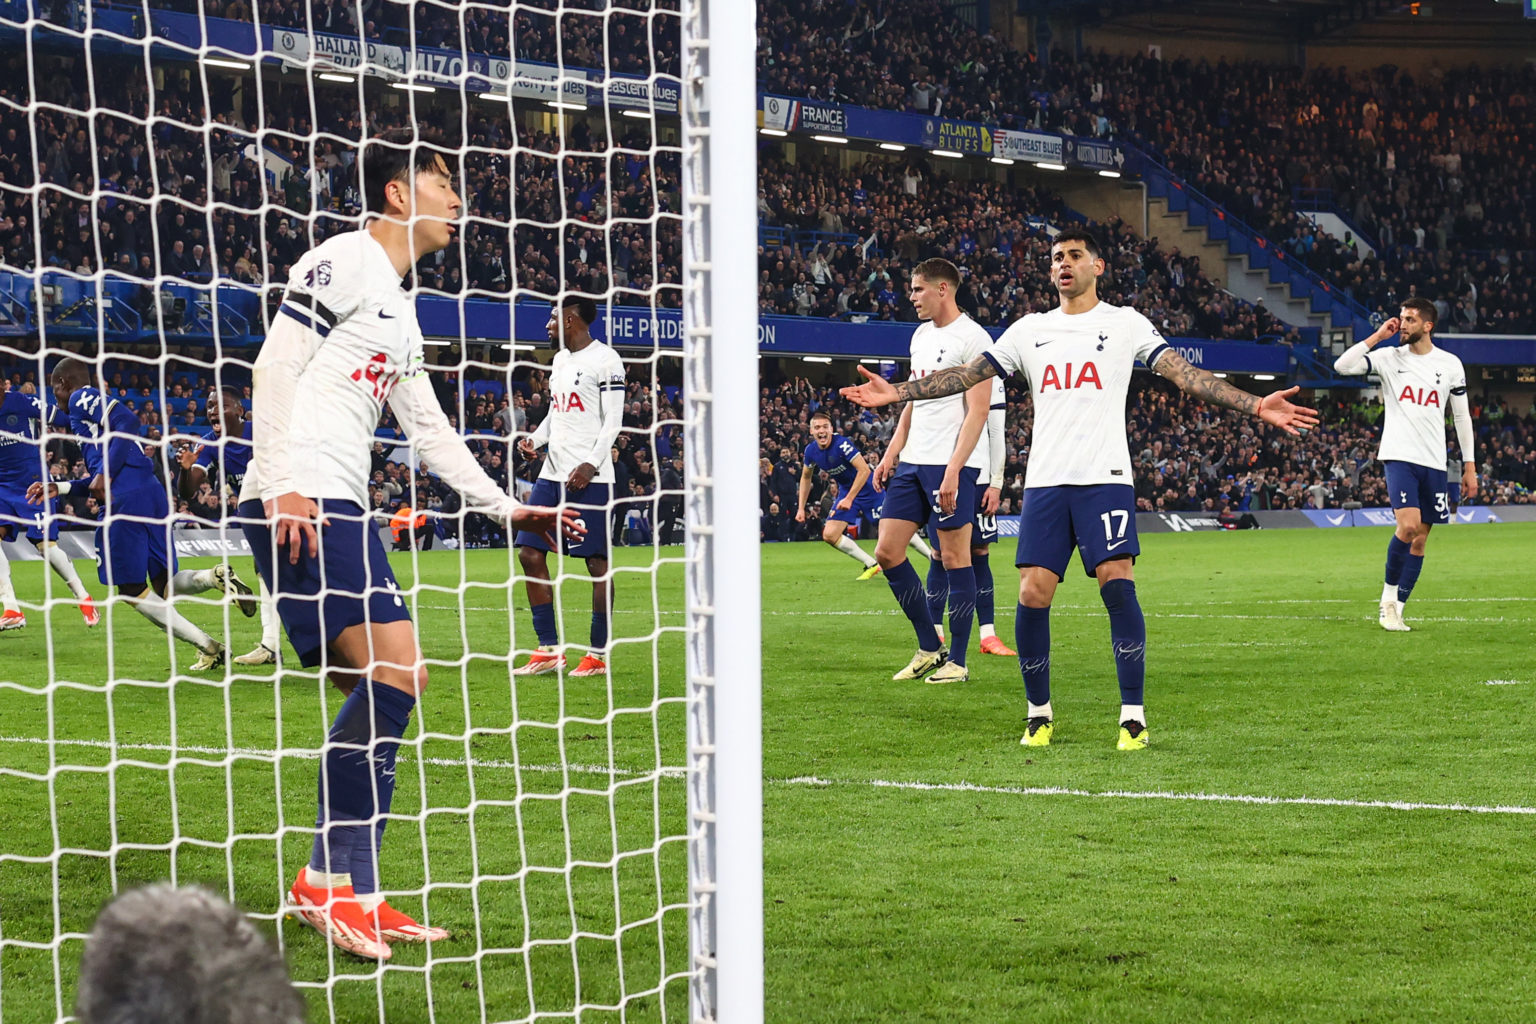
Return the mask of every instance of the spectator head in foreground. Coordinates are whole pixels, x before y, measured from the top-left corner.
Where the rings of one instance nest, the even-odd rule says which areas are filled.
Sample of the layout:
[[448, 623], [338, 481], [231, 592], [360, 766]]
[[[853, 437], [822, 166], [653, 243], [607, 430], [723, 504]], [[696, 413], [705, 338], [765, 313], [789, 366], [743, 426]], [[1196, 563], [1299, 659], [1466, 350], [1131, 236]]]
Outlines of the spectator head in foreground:
[[124, 893], [103, 908], [86, 942], [79, 970], [76, 1012], [82, 1024], [301, 1024], [306, 1016], [305, 1004], [291, 984], [283, 959], [244, 915], [208, 889], [158, 883]]

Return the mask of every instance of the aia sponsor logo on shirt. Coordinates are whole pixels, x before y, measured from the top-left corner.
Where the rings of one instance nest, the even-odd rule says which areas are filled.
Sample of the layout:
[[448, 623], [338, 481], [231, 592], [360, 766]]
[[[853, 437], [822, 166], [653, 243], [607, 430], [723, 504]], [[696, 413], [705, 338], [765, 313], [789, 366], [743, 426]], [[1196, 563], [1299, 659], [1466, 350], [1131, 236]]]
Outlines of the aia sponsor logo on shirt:
[[558, 392], [551, 395], [551, 404], [554, 410], [561, 413], [576, 412], [585, 412], [586, 408], [578, 392], [573, 391], [563, 398]]
[[400, 376], [398, 372], [388, 371], [388, 357], [383, 353], [376, 353], [370, 360], [368, 364], [355, 370], [351, 376], [352, 380], [366, 383], [371, 387], [374, 398], [381, 402], [385, 400]]
[[1089, 387], [1102, 391], [1103, 387], [1096, 366], [1091, 360], [1081, 364], [1067, 363], [1060, 369], [1054, 365], [1047, 365], [1041, 377], [1039, 388], [1041, 394], [1050, 389], [1065, 390]]
[[1421, 406], [1440, 408], [1442, 404], [1439, 397], [1438, 391], [1432, 388], [1415, 388], [1410, 385], [1404, 385], [1398, 397], [1399, 402], [1404, 402]]

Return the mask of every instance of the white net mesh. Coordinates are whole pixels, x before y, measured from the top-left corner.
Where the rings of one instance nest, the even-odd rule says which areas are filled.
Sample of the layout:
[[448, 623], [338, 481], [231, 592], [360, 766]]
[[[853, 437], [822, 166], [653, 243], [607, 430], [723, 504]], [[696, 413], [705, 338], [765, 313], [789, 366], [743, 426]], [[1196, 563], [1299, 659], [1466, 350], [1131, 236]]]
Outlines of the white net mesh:
[[[51, 1021], [71, 1017], [83, 939], [113, 894], [157, 879], [208, 886], [249, 913], [281, 946], [315, 1021], [687, 1020], [690, 983], [684, 589], [681, 482], [671, 464], [685, 446], [680, 336], [679, 13], [665, 0], [528, 0], [486, 3], [262, 0], [257, 4], [0, 3], [0, 373], [50, 415], [48, 375], [66, 354], [84, 360], [92, 385], [118, 410], [108, 429], [144, 453], [171, 499], [172, 540], [182, 560], [172, 606], [234, 656], [276, 645], [283, 662], [196, 669], [197, 650], [137, 612], [90, 572], [97, 501], [77, 437], [0, 414], [0, 517], [22, 626], [0, 637], [0, 1018]], [[606, 644], [590, 618], [595, 597], [584, 559], [550, 555], [555, 629], [568, 665], [546, 675], [512, 675], [538, 644], [521, 566], [503, 524], [471, 513], [383, 418], [368, 491], [432, 678], [400, 747], [398, 783], [378, 872], [391, 906], [454, 935], [429, 945], [396, 942], [387, 966], [348, 957], [283, 915], [285, 894], [311, 853], [320, 749], [343, 698], [279, 640], [233, 512], [240, 472], [218, 389], [249, 410], [251, 369], [296, 259], [319, 242], [358, 227], [362, 198], [354, 164], [361, 141], [391, 127], [434, 131], [454, 154], [464, 217], [450, 247], [419, 262], [411, 277], [433, 388], [488, 475], [521, 491], [541, 472], [512, 443], [549, 415], [550, 300], [574, 291], [594, 296], [600, 314], [592, 334], [618, 347], [626, 368], [617, 476], [607, 508], [614, 602]], [[102, 616], [89, 630], [69, 583], [44, 556], [53, 527]], [[15, 499], [29, 474], [75, 485], [47, 511]], [[586, 653], [603, 657], [606, 675], [572, 675]], [[257, 593], [232, 595], [229, 569]]]

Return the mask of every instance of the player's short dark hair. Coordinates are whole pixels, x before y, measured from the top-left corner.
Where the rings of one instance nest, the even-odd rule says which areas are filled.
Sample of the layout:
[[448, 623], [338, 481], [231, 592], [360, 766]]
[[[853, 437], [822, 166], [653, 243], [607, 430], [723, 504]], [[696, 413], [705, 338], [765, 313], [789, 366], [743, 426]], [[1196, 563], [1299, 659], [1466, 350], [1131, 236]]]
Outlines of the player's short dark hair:
[[282, 959], [245, 915], [207, 889], [159, 883], [124, 893], [103, 909], [87, 939], [78, 974], [76, 1012], [82, 1024], [146, 1024], [179, 1020], [195, 1024], [300, 1024], [306, 1019], [306, 1005], [293, 987]]
[[220, 385], [215, 389], [221, 396], [231, 398], [238, 404], [243, 406], [244, 400], [243, 390], [237, 386], [231, 385]]
[[562, 311], [574, 306], [585, 324], [589, 326], [597, 320], [597, 308], [595, 300], [590, 296], [578, 294], [567, 294], [560, 300], [560, 307]]
[[835, 422], [832, 416], [824, 408], [820, 408], [810, 415], [809, 420], [812, 421], [819, 418], [827, 420], [829, 424], [834, 424]]
[[1422, 320], [1431, 325], [1437, 324], [1439, 315], [1438, 311], [1432, 301], [1422, 297], [1411, 297], [1401, 303], [1400, 308], [1414, 310]]
[[1091, 257], [1097, 259], [1102, 257], [1103, 248], [1096, 235], [1088, 229], [1079, 227], [1070, 227], [1059, 232], [1052, 241], [1052, 247], [1073, 241], [1080, 242]]
[[920, 276], [927, 281], [935, 283], [948, 282], [954, 289], [958, 290], [961, 281], [960, 272], [957, 266], [949, 260], [939, 257], [933, 257], [922, 261], [915, 266], [912, 272], [913, 276]]
[[456, 178], [455, 150], [447, 146], [436, 132], [402, 127], [389, 129], [370, 139], [363, 147], [358, 159], [358, 173], [363, 192], [366, 212], [382, 215], [387, 206], [385, 195], [386, 186], [392, 182], [410, 183], [414, 174], [446, 173], [450, 179]]
[[50, 380], [55, 377], [59, 377], [75, 388], [89, 385], [95, 377], [90, 365], [80, 359], [71, 356], [65, 358], [55, 365], [49, 376]]

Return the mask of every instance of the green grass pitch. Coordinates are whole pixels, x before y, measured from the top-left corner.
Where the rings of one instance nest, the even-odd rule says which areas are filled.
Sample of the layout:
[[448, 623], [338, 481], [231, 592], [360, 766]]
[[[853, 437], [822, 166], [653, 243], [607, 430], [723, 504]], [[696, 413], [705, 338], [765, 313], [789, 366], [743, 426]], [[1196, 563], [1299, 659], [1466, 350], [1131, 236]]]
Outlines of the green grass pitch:
[[[1115, 751], [1117, 699], [1105, 613], [1075, 563], [1052, 611], [1055, 743], [1043, 751], [1020, 747], [1024, 699], [1015, 661], [971, 654], [972, 681], [951, 687], [889, 681], [914, 645], [883, 581], [855, 582], [856, 564], [820, 544], [763, 547], [767, 1019], [794, 1022], [1103, 1020], [1250, 1021], [1526, 1020], [1536, 999], [1529, 904], [1536, 783], [1525, 769], [1527, 708], [1536, 679], [1536, 591], [1529, 580], [1536, 525], [1439, 528], [1407, 615], [1412, 634], [1387, 634], [1374, 624], [1387, 531], [1366, 529], [1146, 536], [1137, 576], [1148, 625], [1149, 751]], [[403, 758], [382, 873], [387, 886], [428, 892], [407, 905], [459, 933], [432, 951], [400, 944], [388, 971], [329, 955], [317, 935], [277, 916], [279, 899], [310, 846], [318, 742], [336, 701], [310, 674], [257, 669], [225, 687], [169, 676], [166, 639], [131, 611], [90, 632], [67, 604], [0, 642], [0, 1019], [53, 1022], [70, 1011], [78, 939], [112, 889], [172, 875], [228, 892], [282, 940], [295, 979], [309, 987], [312, 1021], [540, 1020], [686, 1021], [686, 863], [683, 831], [682, 574], [674, 548], [660, 570], [623, 551], [612, 680], [508, 679], [504, 656], [530, 633], [520, 587], [506, 611], [507, 552], [465, 553], [471, 588], [459, 597], [460, 553], [424, 554], [415, 608], [433, 678]], [[1014, 575], [1007, 541], [995, 551], [1001, 633], [1012, 644]], [[566, 639], [584, 639], [590, 588], [576, 580], [563, 591]], [[254, 645], [256, 624], [218, 605], [191, 613], [210, 628], [229, 620], [236, 651]], [[23, 601], [42, 596], [40, 563], [16, 568]]]

